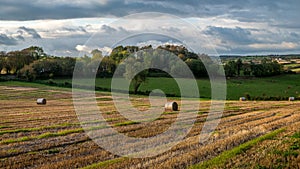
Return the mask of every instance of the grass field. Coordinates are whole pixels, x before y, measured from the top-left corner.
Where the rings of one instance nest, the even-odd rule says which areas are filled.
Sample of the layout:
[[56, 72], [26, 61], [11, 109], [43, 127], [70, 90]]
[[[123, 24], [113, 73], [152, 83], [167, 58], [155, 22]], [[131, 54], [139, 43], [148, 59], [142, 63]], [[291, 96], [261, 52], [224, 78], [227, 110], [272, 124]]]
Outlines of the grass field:
[[299, 74], [300, 72], [300, 68], [293, 68], [295, 69], [290, 69], [294, 72], [295, 72]]
[[[273, 77], [262, 78], [240, 79], [227, 79], [227, 100], [237, 100], [241, 97], [247, 94], [253, 97], [289, 97], [291, 96], [296, 97], [300, 97], [300, 75], [299, 74], [295, 75], [284, 75]], [[180, 93], [178, 89], [178, 86], [175, 80], [171, 78], [149, 78], [146, 83], [142, 84], [139, 91], [151, 91], [154, 89], [162, 89], [165, 93], [180, 96]], [[205, 98], [211, 98], [211, 92], [210, 83], [209, 79], [198, 79], [197, 82], [200, 93], [200, 97]], [[107, 78], [96, 78], [96, 86], [111, 89], [111, 79]], [[63, 84], [64, 82], [72, 83], [72, 79], [53, 79], [54, 82]], [[188, 84], [191, 81], [188, 79], [179, 79], [184, 83]], [[116, 79], [120, 83], [125, 83], [123, 79]], [[196, 95], [193, 93], [188, 94], [191, 96]], [[84, 79], [82, 83], [84, 84]]]
[[300, 73], [300, 64], [299, 63], [296, 63], [292, 64], [287, 64], [283, 66], [285, 70], [289, 70], [288, 69], [298, 74]]
[[[201, 106], [198, 112], [196, 123], [183, 141], [171, 149], [154, 157], [144, 158], [127, 158], [114, 155], [97, 145], [86, 135], [81, 127], [74, 110], [71, 90], [67, 88], [61, 88], [31, 83], [15, 82], [0, 82], [0, 168], [104, 168], [226, 168], [299, 168], [300, 160], [300, 108], [300, 102], [276, 101], [247, 101], [243, 102], [233, 101], [227, 101], [221, 122], [208, 140], [203, 144], [199, 144], [199, 135], [209, 112], [211, 101], [201, 101]], [[166, 130], [177, 117], [178, 113], [164, 113], [158, 118], [152, 122], [144, 123], [138, 123], [130, 122], [116, 111], [109, 92], [96, 92], [98, 106], [103, 111], [102, 115], [113, 128], [120, 132], [133, 137], [148, 137], [156, 135]], [[146, 96], [131, 97], [133, 104], [139, 109], [144, 109], [150, 104]], [[47, 105], [42, 106], [35, 103], [37, 97], [47, 98]], [[102, 126], [95, 126], [92, 130], [103, 130]], [[177, 98], [168, 98], [172, 101]]]

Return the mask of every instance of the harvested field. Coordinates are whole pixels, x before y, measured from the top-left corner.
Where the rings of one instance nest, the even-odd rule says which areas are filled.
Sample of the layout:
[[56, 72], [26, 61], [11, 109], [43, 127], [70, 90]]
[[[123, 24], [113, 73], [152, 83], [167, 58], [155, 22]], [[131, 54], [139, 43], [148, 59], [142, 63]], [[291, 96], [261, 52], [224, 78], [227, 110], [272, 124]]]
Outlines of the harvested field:
[[[216, 167], [223, 168], [252, 168], [261, 166], [271, 168], [276, 166], [289, 167], [296, 167], [299, 162], [299, 144], [300, 120], [300, 102], [276, 101], [261, 102], [249, 101], [242, 102], [236, 101], [228, 101], [220, 123], [209, 139], [203, 144], [199, 144], [199, 135], [209, 112], [210, 101], [201, 101], [201, 106], [194, 126], [182, 142], [171, 149], [154, 157], [136, 159], [116, 156], [100, 147], [89, 138], [84, 132], [74, 110], [71, 91], [44, 87], [23, 88], [16, 86], [0, 86], [0, 168], [102, 168], [187, 168], [209, 160], [244, 143], [279, 129], [286, 129], [273, 138], [264, 140], [245, 151], [234, 156]], [[176, 119], [178, 112], [166, 112], [154, 121], [145, 123], [136, 123], [129, 121], [117, 112], [109, 93], [96, 92], [98, 107], [103, 111], [102, 115], [111, 126], [120, 132], [133, 137], [148, 137], [163, 133]], [[149, 100], [145, 97], [132, 97], [131, 101], [138, 110], [146, 110], [149, 106]], [[37, 105], [35, 100], [37, 96], [47, 98], [47, 105]], [[100, 127], [93, 130], [101, 130]], [[172, 97], [172, 101], [177, 100]], [[285, 151], [293, 149], [287, 153]]]

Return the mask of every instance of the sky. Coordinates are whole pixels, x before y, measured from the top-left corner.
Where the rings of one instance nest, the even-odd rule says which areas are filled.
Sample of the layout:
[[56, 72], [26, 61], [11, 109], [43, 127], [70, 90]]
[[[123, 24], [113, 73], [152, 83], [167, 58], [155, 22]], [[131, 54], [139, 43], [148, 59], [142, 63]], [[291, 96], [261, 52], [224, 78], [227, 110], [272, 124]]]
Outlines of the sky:
[[[157, 46], [163, 44], [180, 44], [191, 45], [194, 51], [200, 53], [206, 53], [205, 48], [213, 49], [218, 55], [228, 55], [233, 54], [237, 55], [284, 54], [293, 54], [300, 53], [300, 24], [299, 20], [300, 12], [300, 0], [189, 0], [185, 1], [181, 0], [99, 0], [54, 0], [50, 1], [40, 0], [0, 0], [0, 51], [19, 50], [33, 45], [43, 47], [46, 53], [58, 56], [78, 56], [85, 52], [89, 52], [96, 48], [108, 54], [111, 48], [119, 44], [124, 45], [136, 45], [140, 46], [149, 45]], [[192, 33], [197, 30], [198, 34]]]

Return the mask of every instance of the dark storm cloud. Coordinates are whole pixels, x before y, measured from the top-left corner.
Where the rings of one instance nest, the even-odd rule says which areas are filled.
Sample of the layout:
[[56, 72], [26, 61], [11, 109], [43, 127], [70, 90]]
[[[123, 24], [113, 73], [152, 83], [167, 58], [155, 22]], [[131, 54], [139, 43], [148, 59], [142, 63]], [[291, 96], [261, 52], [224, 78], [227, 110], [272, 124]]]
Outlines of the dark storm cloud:
[[41, 37], [37, 32], [35, 29], [29, 28], [22, 26], [23, 27], [19, 27], [19, 31], [25, 31], [27, 33], [32, 36], [32, 38], [36, 39], [40, 39]]
[[9, 46], [12, 45], [16, 45], [17, 44], [17, 40], [16, 39], [12, 37], [8, 37], [8, 36], [4, 34], [0, 34], [0, 45], [5, 45]]
[[249, 30], [238, 27], [234, 28], [230, 28], [216, 27], [211, 26], [204, 32], [207, 34], [215, 37], [220, 39], [224, 43], [229, 42], [237, 44], [250, 44], [256, 42], [256, 41]]
[[[54, 0], [50, 1], [36, 0], [0, 0], [0, 22], [6, 20], [15, 20], [20, 21], [41, 19], [41, 23], [46, 19], [54, 19], [52, 20], [96, 17], [110, 18], [119, 17], [140, 12], [159, 12], [172, 14], [181, 17], [185, 17], [206, 18], [207, 23], [211, 25], [203, 32], [211, 37], [220, 39], [221, 43], [219, 47], [224, 49], [223, 53], [230, 52], [238, 53], [247, 52], [267, 52], [273, 49], [266, 49], [250, 48], [251, 44], [269, 44], [287, 42], [293, 42], [298, 45], [300, 34], [300, 26], [299, 21], [300, 12], [299, 8], [300, 4], [300, 0], [287, 0], [283, 1], [279, 0], [266, 1], [258, 0], [189, 0], [185, 1], [181, 0], [100, 0], [89, 0], [85, 1], [75, 0], [71, 1], [63, 0]], [[79, 20], [76, 26], [66, 24], [65, 26], [57, 28], [58, 31], [48, 30], [44, 30], [38, 27], [30, 26], [21, 24], [16, 36], [16, 33], [0, 34], [0, 45], [15, 45], [22, 41], [26, 41], [29, 35], [36, 40], [47, 40], [46, 44], [54, 43], [53, 50], [58, 48], [71, 50], [78, 44], [83, 44], [93, 29], [92, 25], [82, 26]], [[112, 27], [108, 24], [101, 27], [101, 33], [105, 34], [103, 40], [102, 44], [106, 45], [107, 41], [112, 40], [108, 34], [124, 35], [131, 31], [128, 27]], [[161, 27], [162, 31], [181, 32], [185, 32], [182, 27]], [[52, 33], [56, 36], [63, 39], [47, 39], [47, 34], [51, 35]], [[222, 25], [212, 21], [220, 19]], [[2, 33], [7, 33], [5, 26], [2, 28]], [[43, 39], [36, 30], [43, 33]], [[62, 29], [63, 34], [57, 34]], [[162, 41], [167, 41], [167, 39], [158, 39]], [[292, 50], [300, 50], [296, 49], [288, 49], [292, 52]], [[226, 20], [231, 20], [231, 22], [226, 22]], [[232, 25], [225, 25], [232, 23], [235, 27]], [[253, 30], [254, 26], [258, 30]]]
[[71, 27], [64, 27], [63, 30], [70, 32], [82, 32], [87, 33], [86, 29], [82, 26], [80, 26], [75, 28]]
[[19, 35], [18, 36], [17, 34], [16, 39], [24, 41], [25, 39], [23, 36]]
[[114, 34], [119, 34], [119, 35], [123, 34], [127, 34], [128, 32], [129, 31], [124, 28], [120, 26], [116, 28], [106, 25], [102, 25], [101, 29], [104, 33], [109, 35]]
[[26, 0], [22, 1], [14, 0], [7, 1], [9, 0], [5, 0], [0, 2], [0, 20], [25, 20], [48, 19], [59, 19], [76, 18], [80, 18], [85, 17], [92, 16], [95, 14], [90, 14], [94, 12], [95, 11], [88, 10], [83, 6], [79, 7], [66, 5], [64, 4], [60, 5], [60, 3], [56, 1], [56, 2], [51, 3], [54, 5], [49, 5], [41, 3], [36, 3], [39, 1], [35, 0], [31, 1]]
[[[169, 1], [161, 0], [152, 0], [148, 1], [136, 0], [110, 0], [105, 4], [97, 3], [97, 1], [89, 3], [84, 3], [76, 5], [69, 3], [63, 3], [60, 1], [53, 1], [50, 6], [45, 0], [45, 2], [37, 0], [25, 0], [21, 1], [15, 0], [5, 0], [0, 2], [0, 20], [23, 20], [46, 19], [61, 19], [72, 18], [95, 17], [118, 16], [122, 16], [138, 12], [145, 12], [149, 11], [154, 12], [164, 12], [182, 16], [205, 16], [220, 15], [232, 11], [241, 10], [245, 8], [257, 7], [255, 2], [261, 2], [258, 0], [253, 1], [241, 0], [236, 1], [214, 0], [192, 0], [188, 1], [176, 0]], [[268, 3], [272, 9], [275, 5], [272, 1]], [[266, 4], [258, 3], [262, 6]]]
[[101, 30], [102, 30], [107, 33], [113, 33], [118, 31], [116, 29], [111, 27], [107, 25], [103, 25], [101, 28]]
[[299, 28], [298, 20], [300, 13], [298, 9], [300, 2], [299, 0], [288, 0], [284, 1], [276, 0], [271, 1], [251, 0], [191, 0], [187, 1], [177, 0], [151, 0], [147, 1], [143, 0], [106, 0], [77, 1], [55, 0], [50, 3], [46, 1], [36, 0], [25, 0], [21, 1], [17, 0], [4, 0], [0, 2], [0, 20], [25, 20], [48, 19], [64, 19], [75, 18], [98, 17], [118, 17], [139, 12], [160, 12], [167, 13], [183, 17], [198, 17], [221, 16], [225, 15], [229, 18], [238, 20], [242, 22], [263, 22], [276, 26]]
[[70, 3], [62, 3], [59, 1], [55, 1], [50, 5], [45, 2], [36, 0], [32, 0], [30, 1], [26, 0], [22, 1], [14, 0], [9, 1], [5, 0], [0, 2], [0, 20], [26, 20], [49, 19], [64, 19], [75, 18], [98, 17], [113, 17], [113, 16], [117, 17], [126, 15], [137, 12], [152, 11], [161, 12], [163, 11], [172, 13], [172, 11], [175, 13], [176, 10], [172, 10], [168, 9], [168, 8], [156, 5], [144, 5], [140, 3], [125, 3], [124, 1], [110, 0], [104, 5], [100, 3], [83, 3], [80, 5], [73, 5]]

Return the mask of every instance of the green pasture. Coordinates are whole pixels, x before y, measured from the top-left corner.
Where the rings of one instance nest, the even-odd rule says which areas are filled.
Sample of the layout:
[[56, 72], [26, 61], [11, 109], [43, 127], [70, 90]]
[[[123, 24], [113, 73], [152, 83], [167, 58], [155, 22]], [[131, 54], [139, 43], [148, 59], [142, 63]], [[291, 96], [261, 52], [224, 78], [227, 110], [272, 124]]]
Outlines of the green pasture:
[[[226, 80], [227, 96], [227, 100], [237, 100], [239, 97], [248, 95], [252, 97], [291, 97], [289, 96], [300, 97], [300, 74], [290, 75], [283, 75], [271, 77], [263, 78], [256, 78], [242, 79], [232, 78]], [[141, 85], [139, 91], [144, 92], [150, 92], [155, 89], [159, 89], [168, 94], [173, 95], [180, 96], [180, 92], [178, 84], [182, 84], [181, 86], [185, 86], [185, 91], [188, 96], [195, 96], [194, 90], [188, 90], [192, 84], [193, 80], [189, 79], [178, 79], [178, 83], [174, 79], [170, 78], [161, 77], [159, 78], [149, 78], [146, 82]], [[205, 98], [211, 98], [211, 85], [209, 79], [197, 79], [196, 82], [197, 82], [200, 95], [200, 97]], [[111, 88], [111, 78], [96, 78], [95, 85], [102, 88], [109, 89]], [[129, 90], [122, 85], [129, 83], [124, 79], [118, 77], [115, 81], [117, 85], [116, 89], [125, 90]], [[53, 79], [52, 81], [58, 84], [62, 84], [66, 83], [71, 84], [73, 79]], [[81, 79], [77, 82], [81, 85], [86, 85], [94, 82], [86, 79]], [[46, 80], [42, 82], [48, 82]], [[130, 88], [131, 92], [132, 90], [131, 86]]]

